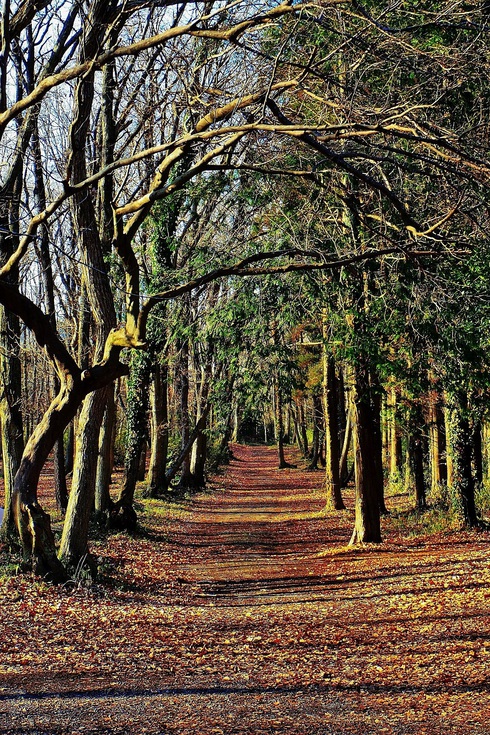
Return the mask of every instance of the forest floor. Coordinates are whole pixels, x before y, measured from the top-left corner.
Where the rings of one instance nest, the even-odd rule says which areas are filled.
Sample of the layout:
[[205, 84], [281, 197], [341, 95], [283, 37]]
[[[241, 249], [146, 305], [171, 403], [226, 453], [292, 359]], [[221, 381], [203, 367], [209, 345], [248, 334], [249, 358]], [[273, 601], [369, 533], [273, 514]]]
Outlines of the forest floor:
[[215, 477], [211, 491], [182, 502], [139, 501], [142, 531], [133, 538], [116, 533], [93, 544], [103, 570], [100, 582], [88, 587], [81, 579], [57, 588], [25, 575], [0, 577], [0, 734], [162, 733], [328, 735], [413, 735], [490, 734], [490, 534], [453, 529], [423, 530], [416, 517], [407, 513], [407, 497], [393, 495], [386, 500], [393, 515], [383, 520], [384, 544], [351, 549], [347, 546], [353, 523], [352, 492], [346, 493], [347, 511], [324, 513], [320, 473], [298, 469], [276, 470], [276, 454], [271, 448], [235, 446], [235, 457], [223, 476]]

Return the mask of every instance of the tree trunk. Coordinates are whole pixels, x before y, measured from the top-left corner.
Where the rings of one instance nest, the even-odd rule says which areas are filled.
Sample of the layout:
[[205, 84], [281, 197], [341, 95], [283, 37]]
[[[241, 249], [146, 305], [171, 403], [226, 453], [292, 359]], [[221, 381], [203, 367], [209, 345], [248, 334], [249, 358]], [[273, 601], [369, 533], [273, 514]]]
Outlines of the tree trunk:
[[108, 386], [105, 411], [100, 433], [99, 440], [97, 464], [95, 488], [95, 514], [100, 516], [105, 515], [111, 506], [110, 487], [114, 462], [114, 449], [116, 410], [114, 391], [114, 386]]
[[[208, 404], [203, 411], [192, 432], [190, 432], [187, 443], [181, 450], [179, 455], [166, 474], [166, 480], [168, 486], [178, 473], [180, 468], [185, 460], [189, 457], [194, 443], [205, 425], [211, 406]], [[179, 488], [181, 487], [179, 482]]]
[[57, 557], [54, 539], [50, 526], [50, 516], [43, 511], [37, 500], [37, 488], [41, 471], [49, 454], [58, 438], [77, 411], [84, 396], [78, 384], [72, 387], [64, 386], [52, 402], [42, 420], [33, 431], [26, 445], [19, 468], [16, 474], [12, 501], [16, 523], [22, 544], [25, 559], [32, 559], [33, 570], [37, 574], [48, 577], [51, 581], [64, 581], [67, 575], [63, 566]]
[[278, 454], [278, 469], [284, 469], [290, 466], [285, 459], [284, 446], [284, 437], [283, 414], [282, 397], [277, 376], [276, 375], [274, 382], [274, 393], [275, 415], [275, 419], [276, 425], [275, 429]]
[[301, 398], [298, 404], [298, 415], [301, 433], [302, 444], [303, 448], [303, 455], [306, 459], [309, 455], [309, 447], [307, 431], [306, 416], [304, 401], [304, 398]]
[[150, 395], [151, 413], [151, 452], [148, 481], [150, 497], [156, 497], [167, 489], [166, 472], [168, 453], [169, 432], [168, 423], [168, 396], [167, 392], [168, 368], [157, 363], [154, 372]]
[[123, 484], [115, 506], [115, 510], [121, 509], [121, 514], [127, 516], [130, 521], [130, 530], [134, 530], [135, 518], [134, 513], [129, 510], [133, 507], [134, 494], [140, 471], [141, 457], [144, 445], [147, 439], [147, 420], [149, 404], [149, 386], [151, 366], [149, 355], [134, 353], [131, 359], [131, 372], [128, 386], [127, 405], [126, 449], [125, 456], [125, 474]]
[[337, 510], [345, 509], [340, 487], [340, 451], [338, 431], [338, 384], [334, 356], [324, 353], [324, 405], [326, 460], [325, 477], [325, 483], [327, 499], [327, 506]]
[[454, 475], [453, 448], [454, 444], [452, 435], [453, 433], [453, 422], [454, 424], [453, 414], [455, 410], [451, 404], [452, 402], [450, 397], [445, 391], [444, 396], [444, 407], [443, 411], [444, 415], [444, 423], [446, 442], [446, 483], [449, 494], [452, 494], [455, 482]]
[[65, 513], [68, 503], [68, 492], [66, 479], [65, 462], [65, 457], [63, 439], [61, 439], [56, 442], [54, 449], [53, 464], [54, 462], [54, 483], [57, 509]]
[[483, 482], [484, 470], [483, 453], [482, 430], [482, 425], [480, 419], [474, 421], [472, 436], [473, 442], [473, 459], [475, 470], [475, 480], [480, 486]]
[[431, 479], [431, 486], [430, 491], [432, 496], [436, 498], [440, 495], [440, 491], [444, 476], [443, 469], [442, 453], [443, 445], [443, 438], [441, 428], [441, 405], [439, 392], [435, 390], [431, 390], [429, 394], [429, 414], [428, 418], [429, 426], [429, 459]]
[[84, 401], [78, 424], [76, 440], [74, 471], [72, 483], [60, 547], [59, 557], [65, 567], [74, 571], [80, 563], [89, 562], [88, 539], [89, 523], [94, 504], [95, 494], [95, 483], [98, 457], [99, 435], [99, 430], [103, 420], [105, 408], [108, 396], [108, 388], [89, 394]]
[[67, 428], [67, 436], [65, 456], [65, 475], [69, 475], [73, 470], [73, 466], [75, 446], [75, 427], [74, 422], [71, 422]]
[[380, 513], [382, 515], [389, 514], [385, 504], [384, 489], [384, 481], [383, 462], [382, 458], [383, 452], [382, 441], [381, 418], [382, 398], [381, 387], [377, 376], [371, 369], [370, 375], [371, 410], [372, 414], [372, 437], [374, 453], [373, 457], [375, 466], [376, 478], [376, 485], [378, 489], [378, 498]]
[[348, 457], [349, 451], [352, 441], [352, 426], [351, 409], [350, 405], [347, 414], [347, 418], [341, 455], [339, 465], [339, 473], [341, 489], [347, 486], [350, 476], [353, 472], [349, 472], [348, 465]]
[[387, 405], [387, 414], [389, 445], [389, 474], [391, 482], [398, 482], [401, 476], [403, 463], [402, 458], [402, 445], [398, 417], [398, 401], [396, 389], [393, 387], [389, 390]]
[[378, 477], [374, 460], [373, 431], [372, 427], [373, 423], [368, 372], [367, 367], [363, 365], [356, 365], [354, 372], [354, 391], [352, 412], [354, 443], [356, 492], [355, 507], [355, 524], [350, 544], [363, 543], [379, 543], [381, 539], [379, 501], [380, 493], [378, 485]]
[[475, 502], [475, 486], [472, 468], [472, 435], [468, 413], [469, 413], [468, 399], [465, 393], [450, 395], [448, 408], [450, 412], [450, 451], [452, 462], [452, 487], [459, 501], [464, 522], [466, 526], [471, 528], [479, 525]]
[[[16, 472], [19, 468], [24, 447], [23, 421], [21, 405], [22, 391], [22, 375], [20, 355], [20, 321], [18, 316], [0, 305], [0, 423], [4, 480], [4, 516], [0, 531], [0, 538], [6, 541], [13, 541], [16, 536], [12, 500]], [[15, 234], [19, 229], [21, 177], [17, 174], [12, 177], [10, 191], [2, 190], [0, 200], [0, 265], [4, 264], [17, 248], [19, 237]], [[7, 282], [17, 288], [19, 284], [19, 271], [15, 267], [7, 277]]]
[[311, 470], [318, 470], [318, 465], [320, 453], [320, 438], [322, 423], [322, 402], [320, 396], [314, 393], [312, 398], [313, 404], [313, 437], [311, 453], [311, 460], [308, 469]]
[[422, 511], [426, 510], [427, 506], [426, 497], [426, 489], [424, 473], [424, 443], [421, 429], [417, 426], [413, 431], [410, 441], [410, 449], [413, 477], [414, 481], [416, 506], [417, 510]]
[[6, 541], [12, 541], [16, 535], [11, 501], [15, 475], [19, 467], [24, 447], [21, 405], [21, 369], [19, 352], [20, 348], [19, 337], [20, 337], [19, 320], [13, 315], [0, 307], [0, 421], [5, 498], [4, 503], [4, 515], [0, 533], [0, 538]]

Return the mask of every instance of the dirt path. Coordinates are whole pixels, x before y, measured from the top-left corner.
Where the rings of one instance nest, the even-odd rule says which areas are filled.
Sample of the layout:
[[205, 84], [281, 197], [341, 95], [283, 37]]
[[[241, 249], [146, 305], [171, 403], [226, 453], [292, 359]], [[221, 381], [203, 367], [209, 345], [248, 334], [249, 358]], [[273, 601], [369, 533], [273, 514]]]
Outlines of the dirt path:
[[354, 550], [345, 547], [352, 524], [352, 510], [324, 516], [319, 473], [275, 469], [275, 452], [262, 447], [235, 447], [236, 458], [213, 492], [170, 510], [153, 502], [148, 535], [132, 540], [119, 534], [99, 549], [106, 574], [114, 586], [56, 589], [19, 577], [1, 584], [0, 733], [202, 733], [316, 735], [424, 734], [490, 734], [490, 582], [488, 534], [455, 534], [408, 541], [387, 530], [383, 547]]

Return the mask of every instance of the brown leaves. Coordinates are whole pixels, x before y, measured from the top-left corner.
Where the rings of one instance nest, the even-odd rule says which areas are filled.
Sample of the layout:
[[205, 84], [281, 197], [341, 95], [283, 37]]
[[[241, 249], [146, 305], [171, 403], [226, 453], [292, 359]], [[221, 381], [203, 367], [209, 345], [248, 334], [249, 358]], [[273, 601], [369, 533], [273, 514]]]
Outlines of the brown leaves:
[[[345, 547], [353, 511], [322, 516], [321, 474], [275, 471], [275, 456], [269, 449], [236, 447], [238, 459], [230, 466], [223, 489], [196, 498], [190, 505], [156, 514], [154, 501], [148, 505], [153, 514], [143, 517], [150, 536], [137, 539], [115, 534], [96, 546], [114, 586], [53, 588], [23, 576], [0, 582], [2, 636], [0, 640], [1, 694], [8, 697], [8, 711], [18, 728], [28, 728], [34, 717], [38, 730], [74, 731], [79, 725], [82, 692], [90, 692], [82, 707], [84, 732], [248, 733], [358, 733], [373, 732], [482, 733], [486, 727], [485, 708], [490, 704], [487, 684], [490, 667], [490, 578], [487, 534], [462, 533], [407, 541], [389, 534], [382, 548], [353, 550]], [[17, 691], [42, 693], [43, 700], [15, 699]], [[0, 731], [7, 721], [0, 704]]]

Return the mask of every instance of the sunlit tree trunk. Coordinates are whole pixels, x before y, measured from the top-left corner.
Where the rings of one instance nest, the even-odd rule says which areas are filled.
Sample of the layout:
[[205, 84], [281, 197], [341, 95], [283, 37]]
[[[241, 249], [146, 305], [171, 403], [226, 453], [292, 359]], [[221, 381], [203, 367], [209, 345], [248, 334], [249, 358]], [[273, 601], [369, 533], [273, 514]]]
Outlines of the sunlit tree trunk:
[[155, 497], [167, 489], [167, 484], [165, 479], [168, 455], [169, 427], [167, 383], [168, 379], [168, 367], [157, 363], [154, 369], [150, 395], [151, 415], [151, 453], [149, 467], [148, 483], [150, 496]]
[[372, 430], [372, 437], [374, 454], [373, 457], [375, 467], [376, 479], [376, 484], [378, 491], [378, 500], [380, 512], [383, 516], [388, 513], [385, 503], [384, 492], [384, 479], [382, 455], [383, 454], [382, 445], [381, 415], [382, 399], [381, 387], [377, 376], [372, 369], [370, 373], [369, 385], [371, 396]]
[[429, 412], [428, 419], [429, 441], [429, 459], [431, 483], [431, 487], [430, 492], [433, 497], [438, 497], [443, 480], [442, 463], [442, 451], [443, 439], [441, 429], [441, 416], [440, 397], [438, 391], [432, 389], [429, 394], [429, 404], [428, 408]]
[[[179, 412], [181, 432], [181, 450], [184, 450], [189, 441], [190, 433], [190, 417], [189, 394], [190, 387], [189, 380], [189, 342], [186, 337], [181, 344], [178, 381], [178, 391], [180, 399], [180, 408]], [[184, 489], [192, 487], [191, 458], [190, 451], [184, 454], [182, 463], [179, 484], [179, 488]]]
[[446, 482], [448, 490], [451, 493], [454, 487], [454, 470], [453, 453], [454, 449], [453, 434], [453, 417], [454, 409], [451, 404], [451, 399], [446, 391], [444, 394], [444, 424], [446, 443]]
[[303, 454], [306, 459], [309, 455], [309, 451], [310, 451], [308, 439], [305, 406], [305, 401], [303, 397], [301, 397], [298, 403], [298, 415], [299, 425], [301, 433], [301, 441], [303, 449]]
[[392, 387], [388, 391], [387, 410], [387, 417], [389, 444], [389, 471], [390, 481], [395, 482], [399, 480], [402, 472], [402, 445], [398, 417], [398, 401], [396, 389]]
[[[98, 456], [97, 445], [94, 452], [94, 444], [91, 434], [93, 426], [101, 427], [107, 398], [108, 388], [90, 394], [84, 402], [78, 423], [75, 447], [75, 457], [72, 487], [69, 497], [59, 554], [60, 559], [66, 568], [75, 569], [79, 563], [89, 562], [88, 538], [89, 522], [93, 510], [95, 494], [95, 484]], [[97, 440], [99, 435], [97, 431]]]
[[[206, 485], [205, 469], [207, 457], [207, 450], [208, 440], [206, 432], [206, 423], [199, 432], [192, 450], [191, 459], [191, 474], [194, 487], [203, 489]], [[196, 420], [198, 423], [204, 411], [207, 410], [211, 388], [213, 359], [214, 355], [214, 343], [211, 339], [203, 356], [205, 364], [201, 369], [201, 387], [197, 399], [197, 407]], [[213, 295], [211, 293], [210, 304], [214, 302]], [[199, 366], [195, 367], [199, 370]]]
[[313, 470], [317, 470], [320, 454], [320, 438], [322, 427], [322, 421], [323, 417], [321, 397], [315, 393], [312, 395], [313, 411], [313, 435], [311, 453], [311, 460], [308, 469]]

